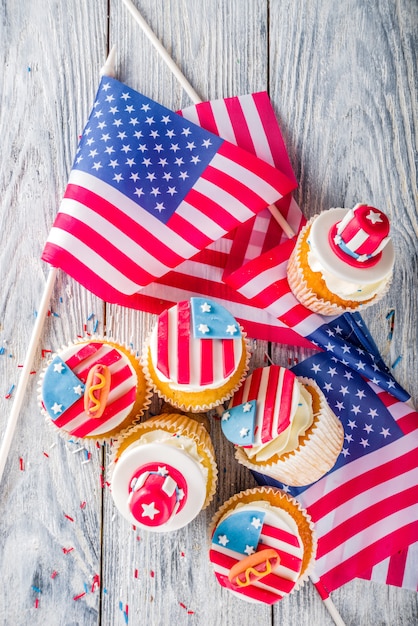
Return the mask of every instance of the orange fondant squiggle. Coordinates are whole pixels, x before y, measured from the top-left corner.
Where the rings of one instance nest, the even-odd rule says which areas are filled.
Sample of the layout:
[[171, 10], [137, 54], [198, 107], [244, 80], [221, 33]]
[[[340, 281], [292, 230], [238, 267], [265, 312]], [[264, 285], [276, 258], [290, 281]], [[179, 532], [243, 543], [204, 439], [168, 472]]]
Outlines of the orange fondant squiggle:
[[111, 374], [109, 368], [105, 365], [97, 364], [90, 369], [86, 382], [84, 396], [84, 409], [88, 416], [97, 418], [101, 417], [105, 409], [110, 387]]
[[[237, 587], [244, 587], [250, 585], [254, 580], [259, 579], [271, 573], [276, 568], [280, 561], [279, 553], [272, 548], [267, 548], [255, 553], [235, 564], [231, 569], [228, 575], [230, 582]], [[260, 568], [264, 566], [264, 570]]]

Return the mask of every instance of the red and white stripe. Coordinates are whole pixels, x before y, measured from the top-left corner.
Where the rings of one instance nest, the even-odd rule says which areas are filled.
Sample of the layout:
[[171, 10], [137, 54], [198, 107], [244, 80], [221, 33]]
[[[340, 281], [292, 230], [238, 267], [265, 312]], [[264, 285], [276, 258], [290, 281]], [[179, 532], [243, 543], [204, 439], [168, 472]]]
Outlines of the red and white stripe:
[[166, 379], [177, 384], [200, 388], [206, 385], [218, 384], [227, 379], [235, 372], [242, 355], [242, 339], [200, 339], [193, 336], [190, 301], [182, 301], [159, 316], [156, 328], [151, 339], [151, 354], [156, 356], [155, 366], [159, 373]]
[[396, 586], [411, 590], [418, 591], [418, 571], [417, 567], [418, 559], [418, 541], [406, 549], [400, 550], [390, 557], [382, 561], [368, 571], [363, 573], [360, 577], [372, 581]]
[[137, 376], [127, 357], [110, 345], [97, 342], [90, 343], [73, 346], [63, 353], [64, 361], [82, 382], [86, 381], [90, 368], [97, 364], [103, 364], [108, 366], [111, 374], [111, 384], [105, 410], [100, 420], [93, 418], [88, 418], [84, 410], [84, 402], [83, 397], [52, 421], [56, 426], [77, 437], [94, 436], [103, 434], [117, 426], [123, 421], [132, 409], [136, 400]]
[[275, 603], [293, 590], [299, 577], [302, 565], [303, 549], [300, 538], [296, 535], [273, 525], [263, 524], [257, 551], [267, 548], [274, 548], [280, 555], [280, 564], [273, 572], [260, 579], [254, 581], [246, 587], [237, 588], [231, 584], [228, 578], [228, 573], [232, 567], [243, 559], [243, 555], [216, 543], [212, 543], [209, 558], [214, 568], [215, 574], [220, 584], [225, 587], [249, 600], [269, 604]]
[[[418, 538], [418, 470], [416, 461], [418, 452], [418, 430], [416, 426], [403, 437], [336, 470], [325, 480], [319, 481], [298, 496], [299, 501], [307, 509], [315, 523], [318, 539], [316, 570], [326, 588], [331, 592], [355, 577], [362, 577], [368, 563], [378, 563], [390, 558], [407, 545], [416, 543]], [[418, 414], [410, 408], [409, 417], [418, 425]], [[387, 407], [389, 411], [401, 402], [394, 401]], [[405, 414], [399, 418], [398, 423], [407, 418]], [[383, 401], [388, 394], [384, 393], [379, 395]], [[415, 577], [418, 585], [418, 572]]]
[[290, 424], [291, 418], [295, 408], [294, 395], [297, 382], [296, 376], [288, 369], [274, 365], [273, 366], [258, 368], [253, 371], [233, 397], [230, 406], [236, 406], [252, 400], [257, 400], [255, 429], [254, 436], [254, 446], [270, 442], [287, 428]]

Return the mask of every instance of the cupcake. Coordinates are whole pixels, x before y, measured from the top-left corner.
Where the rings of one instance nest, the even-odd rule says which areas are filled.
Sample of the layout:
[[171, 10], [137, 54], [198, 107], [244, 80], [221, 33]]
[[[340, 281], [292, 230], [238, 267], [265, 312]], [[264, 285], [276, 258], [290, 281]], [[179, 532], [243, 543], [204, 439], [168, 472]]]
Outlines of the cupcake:
[[152, 394], [141, 365], [132, 352], [122, 345], [112, 341], [98, 338], [80, 340], [71, 344], [54, 355], [41, 375], [39, 385], [39, 395], [42, 411], [48, 422], [58, 429], [60, 433], [71, 438], [90, 439], [98, 441], [109, 440], [134, 423], [141, 417], [149, 405]]
[[389, 219], [380, 209], [358, 203], [353, 209], [334, 208], [312, 218], [301, 231], [289, 260], [287, 274], [289, 285], [296, 298], [310, 310], [325, 315], [336, 315], [349, 311], [361, 310], [375, 303], [382, 298], [388, 289], [391, 282], [394, 262], [394, 248], [389, 236]]
[[255, 369], [231, 400], [229, 407], [222, 415], [221, 424], [224, 435], [236, 446], [236, 459], [250, 469], [266, 475], [291, 486], [304, 486], [315, 482], [331, 469], [335, 463], [343, 445], [344, 434], [342, 424], [329, 407], [324, 395], [314, 380], [295, 376], [290, 370], [276, 365]]
[[111, 491], [117, 509], [131, 523], [156, 532], [172, 531], [184, 527], [198, 515], [211, 501], [215, 492], [217, 479], [217, 470], [213, 447], [208, 433], [202, 424], [184, 415], [167, 413], [152, 418], [134, 427], [115, 440], [110, 479]]
[[208, 411], [231, 397], [241, 384], [248, 369], [249, 353], [244, 332], [231, 314], [222, 306], [210, 300], [194, 297], [189, 300], [180, 302], [161, 314], [151, 333], [143, 355], [143, 363], [147, 379], [156, 393], [167, 402], [185, 411], [198, 412]]
[[301, 587], [307, 579], [312, 568], [316, 552], [316, 540], [311, 519], [296, 500], [277, 488], [269, 487], [259, 487], [244, 491], [230, 498], [218, 511], [213, 518], [210, 531], [211, 543], [209, 557], [214, 569], [217, 580], [224, 587], [244, 600], [271, 605]]

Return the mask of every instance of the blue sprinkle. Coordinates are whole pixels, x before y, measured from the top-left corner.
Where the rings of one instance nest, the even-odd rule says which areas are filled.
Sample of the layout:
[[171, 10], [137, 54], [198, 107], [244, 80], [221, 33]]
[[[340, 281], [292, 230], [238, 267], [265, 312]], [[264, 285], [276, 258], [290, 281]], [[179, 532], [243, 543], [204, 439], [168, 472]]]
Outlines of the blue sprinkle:
[[0, 349], [0, 355], [4, 354], [5, 350], [4, 346], [3, 348], [2, 346]]
[[402, 358], [401, 354], [400, 356], [398, 356], [395, 360], [392, 365], [392, 369], [396, 367], [398, 365]]
[[94, 317], [94, 313], [92, 313], [87, 317], [87, 321], [89, 321]]
[[33, 585], [32, 584], [32, 589], [37, 593], [42, 593], [41, 589]]
[[96, 332], [98, 325], [98, 320], [96, 320], [94, 324], [93, 331], [94, 332]]

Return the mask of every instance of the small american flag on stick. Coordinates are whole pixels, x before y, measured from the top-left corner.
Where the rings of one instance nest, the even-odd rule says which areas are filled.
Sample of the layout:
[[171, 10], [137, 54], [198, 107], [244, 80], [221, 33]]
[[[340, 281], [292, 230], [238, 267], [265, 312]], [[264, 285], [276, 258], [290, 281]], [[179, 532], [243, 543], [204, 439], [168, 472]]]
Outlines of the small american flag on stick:
[[104, 77], [101, 81], [92, 112], [82, 136], [63, 200], [41, 257], [55, 267], [59, 267], [104, 300], [122, 304], [119, 295], [130, 296], [149, 284], [282, 197], [295, 187], [295, 183], [270, 165], [250, 153], [194, 124], [110, 77]]

